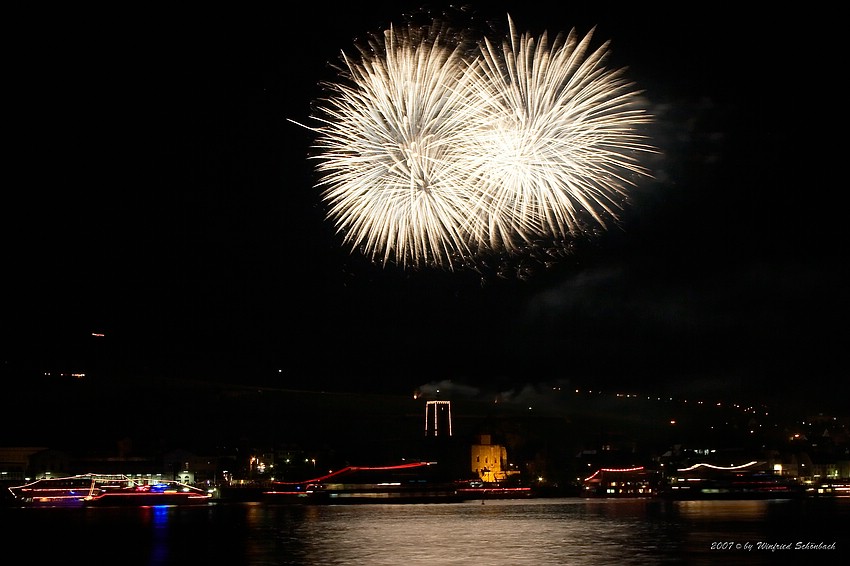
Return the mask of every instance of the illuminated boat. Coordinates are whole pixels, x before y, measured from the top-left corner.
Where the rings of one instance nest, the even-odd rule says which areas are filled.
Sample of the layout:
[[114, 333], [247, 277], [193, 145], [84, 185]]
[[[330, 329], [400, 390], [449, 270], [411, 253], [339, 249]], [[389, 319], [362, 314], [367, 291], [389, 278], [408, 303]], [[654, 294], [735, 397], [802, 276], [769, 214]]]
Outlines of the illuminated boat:
[[12, 495], [12, 502], [27, 506], [122, 506], [181, 505], [206, 503], [211, 499], [211, 495], [201, 489], [177, 481], [148, 478], [133, 479], [123, 474], [82, 474], [72, 476], [40, 479], [23, 485], [7, 488]]
[[522, 499], [536, 497], [536, 493], [529, 487], [513, 487], [506, 486], [496, 483], [485, 482], [478, 480], [472, 480], [459, 483], [458, 492], [468, 499]]
[[818, 482], [805, 485], [805, 491], [807, 495], [818, 497], [850, 497], [850, 481], [843, 481], [835, 479], [828, 479]]
[[582, 495], [588, 497], [604, 497], [608, 498], [617, 497], [633, 498], [638, 497], [653, 497], [657, 495], [659, 482], [658, 475], [654, 470], [648, 470], [641, 466], [616, 468], [605, 467], [597, 469], [594, 473], [583, 480], [582, 487]]
[[470, 498], [458, 490], [455, 482], [445, 480], [436, 473], [435, 462], [415, 462], [398, 465], [371, 467], [349, 466], [323, 476], [299, 482], [272, 481], [271, 487], [263, 492], [263, 500], [267, 502], [318, 504], [355, 504], [384, 503], [389, 504], [408, 503], [444, 503], [461, 502]]
[[764, 469], [764, 463], [752, 461], [741, 465], [721, 466], [701, 462], [685, 468], [680, 468], [669, 478], [663, 495], [672, 499], [688, 500], [699, 499], [790, 499], [805, 496], [804, 487], [797, 481]]

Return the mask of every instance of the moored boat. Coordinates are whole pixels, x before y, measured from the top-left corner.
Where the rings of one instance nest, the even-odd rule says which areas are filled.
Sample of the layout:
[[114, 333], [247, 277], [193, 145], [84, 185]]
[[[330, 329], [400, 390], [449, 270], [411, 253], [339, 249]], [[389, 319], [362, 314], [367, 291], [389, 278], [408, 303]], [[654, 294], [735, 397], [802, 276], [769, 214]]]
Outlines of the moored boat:
[[139, 506], [162, 505], [181, 505], [207, 503], [211, 499], [211, 495], [202, 489], [172, 480], [163, 480], [156, 478], [146, 478], [134, 479], [122, 474], [82, 474], [71, 476], [39, 479], [29, 483], [7, 488], [12, 496], [11, 503], [27, 506], [70, 506], [74, 507], [93, 506], [132, 505]]
[[511, 486], [507, 486], [496, 483], [490, 483], [477, 480], [463, 481], [458, 483], [458, 492], [467, 499], [524, 499], [538, 496], [530, 487]]
[[446, 503], [461, 502], [471, 498], [459, 490], [454, 482], [440, 477], [434, 462], [415, 462], [397, 465], [371, 467], [349, 466], [317, 478], [295, 482], [276, 481], [263, 494], [263, 500], [267, 502], [316, 504], [422, 503]]
[[662, 495], [670, 499], [688, 500], [697, 499], [791, 499], [805, 496], [804, 486], [794, 479], [778, 475], [766, 469], [764, 462], [752, 461], [741, 465], [721, 466], [708, 463], [700, 463], [684, 468], [680, 468], [668, 480]]

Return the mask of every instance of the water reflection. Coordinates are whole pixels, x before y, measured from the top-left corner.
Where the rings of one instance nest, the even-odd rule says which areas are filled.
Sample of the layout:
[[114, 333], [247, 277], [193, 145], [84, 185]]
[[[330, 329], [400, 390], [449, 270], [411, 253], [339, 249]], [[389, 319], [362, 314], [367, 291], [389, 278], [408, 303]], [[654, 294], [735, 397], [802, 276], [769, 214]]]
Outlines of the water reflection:
[[315, 513], [302, 527], [306, 541], [308, 564], [372, 564], [376, 565], [419, 564], [460, 564], [472, 561], [478, 564], [607, 564], [644, 564], [665, 562], [659, 552], [663, 547], [672, 561], [676, 554], [676, 542], [648, 522], [639, 520], [633, 510], [645, 508], [645, 502], [615, 506], [572, 500], [549, 500], [535, 503], [506, 501], [486, 504], [403, 506], [381, 506], [364, 513], [362, 507], [340, 508], [315, 508]]
[[169, 507], [165, 506], [155, 506], [141, 509], [142, 515], [149, 515], [152, 528], [152, 533], [150, 557], [150, 565], [163, 565], [168, 564], [169, 550], [168, 530], [167, 530], [170, 513]]
[[[850, 548], [846, 526], [850, 517], [850, 499], [813, 501], [699, 501], [675, 502], [646, 499], [542, 499], [475, 502], [452, 504], [325, 506], [238, 504], [216, 504], [200, 507], [108, 508], [76, 510], [52, 509], [2, 509], [4, 537], [22, 548], [37, 549], [36, 563], [63, 563], [82, 552], [88, 563], [156, 566], [209, 564], [248, 565], [467, 565], [600, 565], [633, 566], [649, 564], [772, 564], [782, 560], [798, 563], [834, 562]], [[838, 551], [831, 553], [778, 553], [711, 550], [711, 544], [719, 542], [837, 542]], [[80, 540], [92, 542], [81, 547]]]
[[769, 506], [778, 504], [774, 501], [762, 500], [753, 500], [717, 501], [708, 500], [704, 501], [678, 501], [673, 503], [676, 507], [679, 518], [689, 520], [705, 520], [709, 521], [724, 520], [755, 521], [763, 521], [766, 517]]

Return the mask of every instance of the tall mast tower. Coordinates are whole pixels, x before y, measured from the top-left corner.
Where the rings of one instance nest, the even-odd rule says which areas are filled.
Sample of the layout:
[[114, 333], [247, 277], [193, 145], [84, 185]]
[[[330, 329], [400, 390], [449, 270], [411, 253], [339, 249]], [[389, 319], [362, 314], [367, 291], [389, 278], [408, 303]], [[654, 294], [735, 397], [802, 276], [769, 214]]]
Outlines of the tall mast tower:
[[425, 427], [425, 437], [451, 437], [452, 435], [451, 402], [446, 400], [434, 400], [426, 402]]

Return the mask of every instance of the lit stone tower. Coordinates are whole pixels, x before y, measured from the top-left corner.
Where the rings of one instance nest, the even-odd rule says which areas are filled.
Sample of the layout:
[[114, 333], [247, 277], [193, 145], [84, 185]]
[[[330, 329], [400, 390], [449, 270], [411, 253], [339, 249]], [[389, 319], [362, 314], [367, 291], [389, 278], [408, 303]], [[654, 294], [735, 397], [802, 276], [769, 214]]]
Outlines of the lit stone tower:
[[426, 437], [448, 437], [452, 436], [451, 405], [450, 401], [444, 401], [436, 400], [426, 402], [425, 427], [425, 433]]

